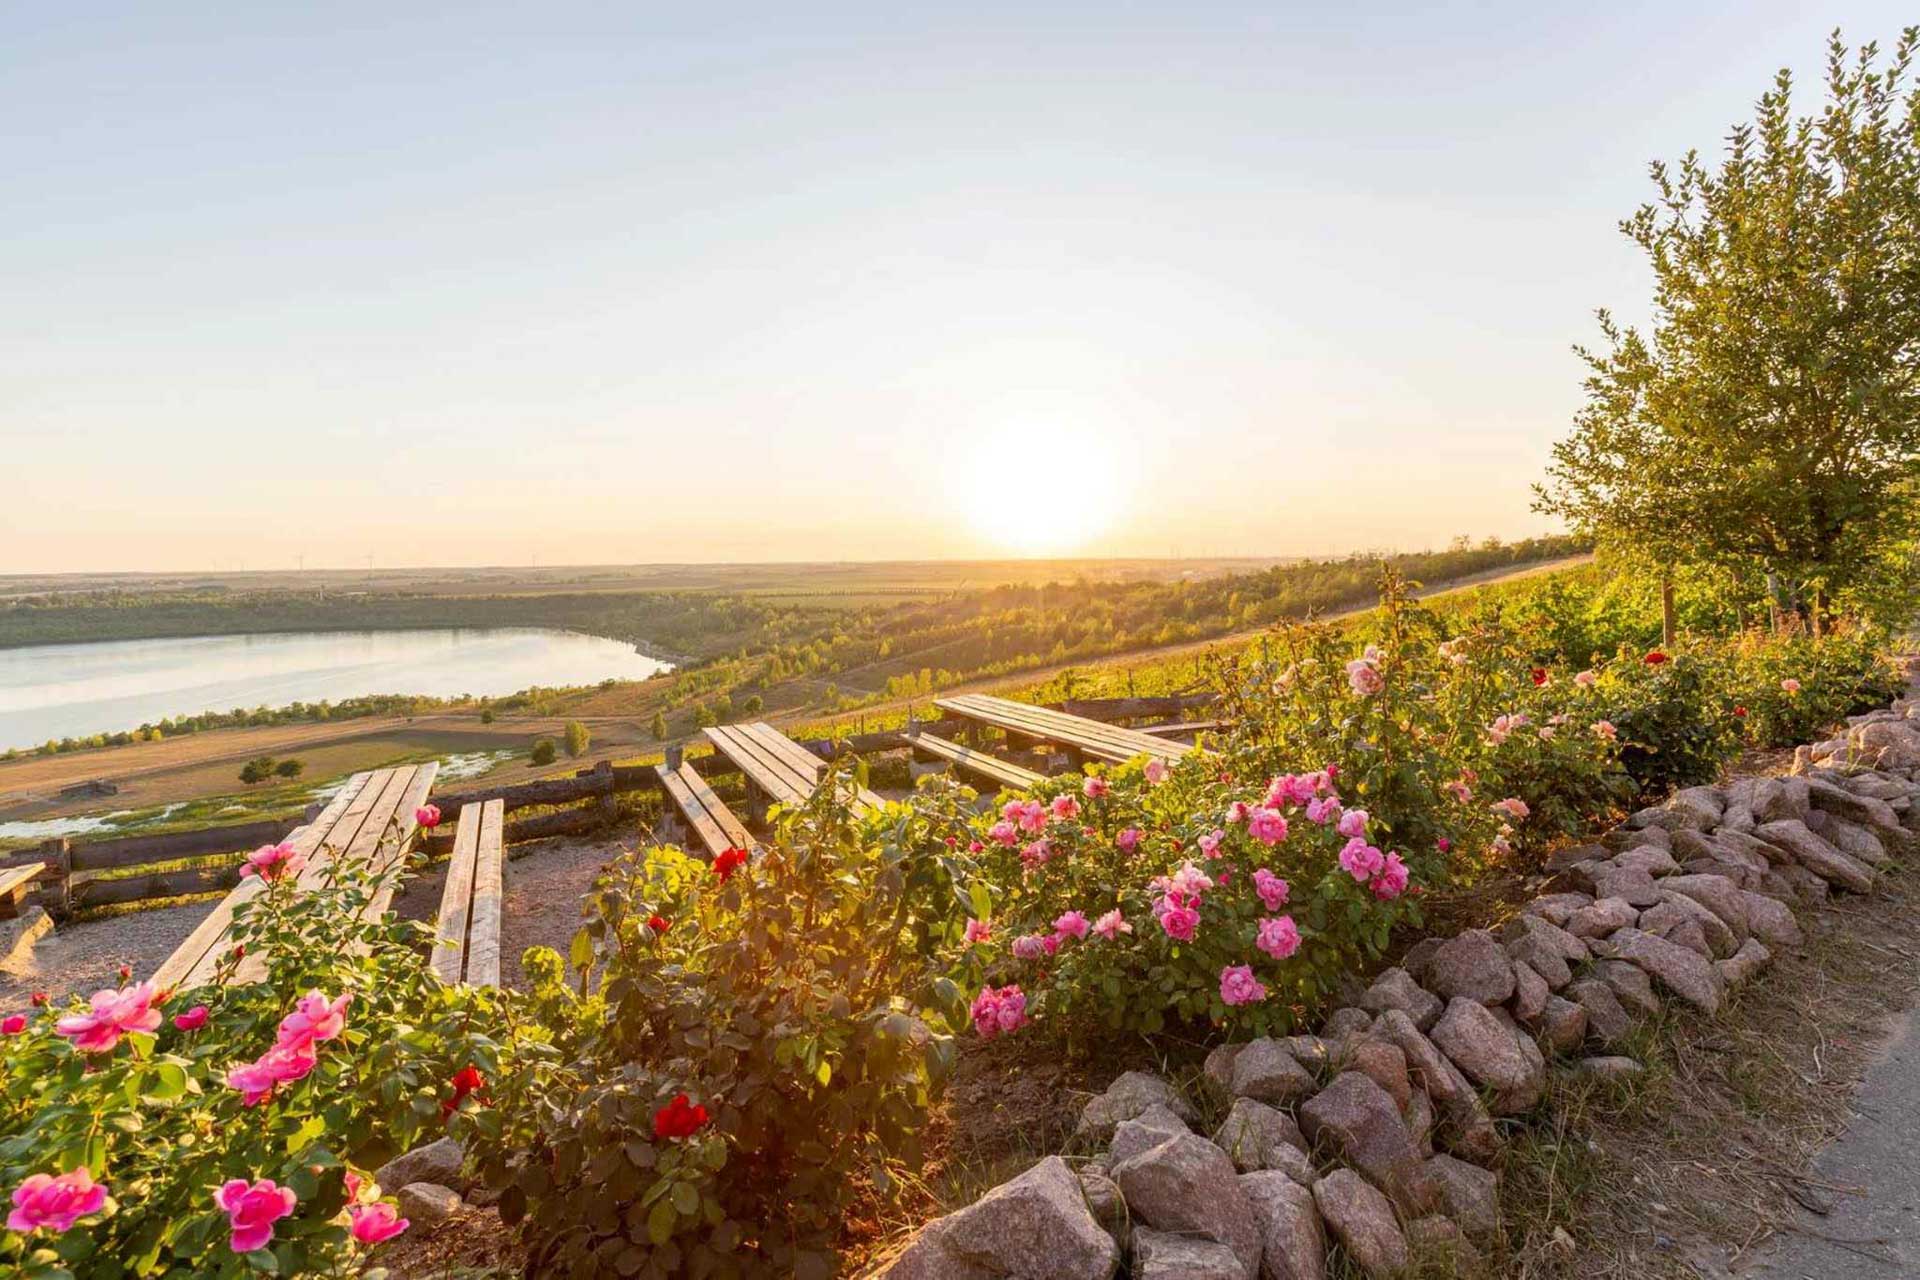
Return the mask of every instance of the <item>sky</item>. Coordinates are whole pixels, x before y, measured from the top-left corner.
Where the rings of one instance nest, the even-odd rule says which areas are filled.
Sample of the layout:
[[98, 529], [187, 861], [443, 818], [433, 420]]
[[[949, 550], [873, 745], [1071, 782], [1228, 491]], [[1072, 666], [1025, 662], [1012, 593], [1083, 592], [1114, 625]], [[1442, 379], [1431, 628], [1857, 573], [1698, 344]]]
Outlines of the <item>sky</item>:
[[1101, 3], [580, 5], [13, 4], [0, 15], [0, 573], [418, 565], [924, 558], [1016, 554], [1310, 556], [1550, 531], [1528, 492], [1581, 400], [1575, 342], [1595, 340], [1594, 307], [1643, 317], [1649, 276], [1616, 224], [1648, 195], [1647, 161], [1717, 147], [1782, 65], [1799, 70], [1810, 109], [1829, 30], [1890, 46], [1907, 15], [1894, 5]]

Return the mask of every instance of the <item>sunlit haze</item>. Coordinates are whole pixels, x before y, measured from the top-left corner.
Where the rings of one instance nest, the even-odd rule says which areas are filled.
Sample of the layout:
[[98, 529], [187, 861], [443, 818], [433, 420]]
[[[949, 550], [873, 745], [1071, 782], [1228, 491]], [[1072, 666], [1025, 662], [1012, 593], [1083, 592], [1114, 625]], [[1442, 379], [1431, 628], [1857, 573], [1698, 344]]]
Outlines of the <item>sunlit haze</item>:
[[1643, 315], [1648, 277], [1614, 224], [1647, 195], [1645, 161], [1715, 146], [1781, 64], [1811, 75], [1828, 28], [1888, 43], [1911, 13], [1891, 4], [1536, 5], [556, 5], [14, 5], [0, 16], [0, 163], [8, 177], [0, 289], [0, 572], [988, 556], [1320, 554], [1546, 532], [1527, 491], [1576, 406], [1593, 307]]

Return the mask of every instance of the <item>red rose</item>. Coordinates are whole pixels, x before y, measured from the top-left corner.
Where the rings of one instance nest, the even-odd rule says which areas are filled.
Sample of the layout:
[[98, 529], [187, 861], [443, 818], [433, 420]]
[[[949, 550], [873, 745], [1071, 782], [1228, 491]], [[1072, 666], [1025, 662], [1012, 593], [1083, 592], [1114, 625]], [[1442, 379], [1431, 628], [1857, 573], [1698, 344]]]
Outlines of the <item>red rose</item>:
[[654, 1116], [654, 1134], [657, 1139], [680, 1139], [689, 1138], [707, 1123], [709, 1118], [707, 1110], [703, 1105], [692, 1105], [684, 1092], [675, 1096], [668, 1105], [657, 1110]]
[[671, 928], [670, 921], [657, 914], [650, 916], [647, 922], [648, 927], [654, 932], [663, 935]]
[[737, 868], [745, 864], [749, 858], [747, 851], [736, 847], [729, 847], [714, 859], [712, 866], [714, 872], [723, 883], [728, 880]]
[[1654, 650], [1646, 654], [1643, 660], [1646, 665], [1655, 666], [1663, 664], [1669, 660], [1668, 655], [1658, 650]]
[[451, 1115], [467, 1097], [485, 1088], [486, 1084], [484, 1076], [471, 1064], [452, 1075], [451, 1081], [453, 1096], [442, 1103], [443, 1118]]
[[1537, 687], [1543, 686], [1547, 684], [1549, 677], [1547, 670], [1539, 667], [1531, 668], [1530, 675], [1531, 681]]
[[1736, 706], [1733, 710], [1733, 716], [1740, 718], [1746, 718], [1748, 714], [1747, 708], [1743, 706]]
[[49, 1000], [49, 994], [43, 991], [35, 991], [30, 997], [30, 1002], [33, 1007], [42, 1007], [48, 1004]]
[[131, 979], [133, 971], [131, 966], [123, 963], [117, 968], [117, 975], [120, 981], [124, 982]]

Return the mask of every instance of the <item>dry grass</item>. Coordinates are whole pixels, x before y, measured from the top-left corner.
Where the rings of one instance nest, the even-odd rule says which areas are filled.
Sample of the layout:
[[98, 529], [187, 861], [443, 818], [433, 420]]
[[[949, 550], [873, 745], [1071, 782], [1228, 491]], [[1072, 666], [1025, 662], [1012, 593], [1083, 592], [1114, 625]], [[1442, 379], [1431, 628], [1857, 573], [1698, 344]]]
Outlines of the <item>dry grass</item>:
[[1910, 1006], [1920, 988], [1920, 955], [1911, 943], [1920, 924], [1920, 901], [1896, 868], [1873, 899], [1845, 898], [1801, 917], [1810, 941], [1800, 954], [1784, 955], [1712, 1020], [1672, 1010], [1639, 1030], [1634, 1053], [1649, 1067], [1645, 1076], [1625, 1086], [1570, 1082], [1507, 1145], [1503, 1199], [1510, 1249], [1505, 1275], [1598, 1280], [1723, 1276], [1776, 1233], [1794, 1228], [1802, 1205], [1816, 1210], [1853, 1189], [1821, 1183], [1808, 1173], [1813, 1156], [1845, 1128], [1853, 1089], [1884, 1040], [1891, 1017]]

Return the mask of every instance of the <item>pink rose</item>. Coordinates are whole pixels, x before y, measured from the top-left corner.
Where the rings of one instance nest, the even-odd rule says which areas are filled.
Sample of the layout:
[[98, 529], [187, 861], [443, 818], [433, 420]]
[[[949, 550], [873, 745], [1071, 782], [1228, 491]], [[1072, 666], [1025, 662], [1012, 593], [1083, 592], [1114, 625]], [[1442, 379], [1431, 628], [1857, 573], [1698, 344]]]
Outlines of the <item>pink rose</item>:
[[1386, 855], [1382, 869], [1375, 876], [1369, 886], [1375, 897], [1383, 901], [1395, 899], [1405, 892], [1409, 879], [1409, 871], [1404, 862], [1397, 853]]
[[1229, 825], [1235, 825], [1248, 820], [1253, 810], [1252, 806], [1243, 801], [1235, 801], [1230, 804], [1225, 815], [1225, 822]]
[[1384, 677], [1372, 664], [1364, 659], [1347, 662], [1345, 669], [1351, 689], [1358, 696], [1366, 697], [1380, 692], [1384, 687]]
[[1279, 844], [1287, 838], [1289, 830], [1286, 820], [1276, 809], [1263, 808], [1254, 811], [1247, 820], [1248, 834], [1269, 847]]
[[1100, 799], [1106, 797], [1110, 791], [1110, 784], [1107, 779], [1101, 776], [1088, 776], [1082, 785], [1083, 794], [1089, 799]]
[[1335, 829], [1341, 836], [1348, 837], [1365, 836], [1369, 818], [1368, 812], [1363, 809], [1352, 809], [1343, 813], [1335, 825]]
[[22, 1014], [13, 1014], [0, 1021], [0, 1035], [14, 1036], [23, 1033], [28, 1023], [27, 1015]]
[[88, 1168], [81, 1166], [61, 1175], [35, 1174], [28, 1177], [12, 1193], [12, 1209], [6, 1221], [8, 1230], [24, 1233], [44, 1228], [57, 1234], [71, 1229], [78, 1219], [100, 1211], [107, 1197], [104, 1185], [95, 1183]]
[[1366, 883], [1384, 866], [1384, 856], [1379, 849], [1369, 844], [1362, 837], [1354, 837], [1348, 841], [1339, 854], [1339, 863], [1357, 882]]
[[257, 875], [268, 881], [275, 881], [299, 872], [305, 864], [305, 857], [292, 844], [284, 842], [276, 845], [261, 846], [246, 856], [242, 876]]
[[984, 1039], [1018, 1030], [1028, 1022], [1025, 1013], [1026, 998], [1018, 985], [1010, 985], [999, 989], [984, 987], [972, 1004], [970, 1012], [976, 1029]]
[[1322, 796], [1314, 799], [1307, 804], [1305, 811], [1308, 820], [1317, 824], [1324, 825], [1335, 822], [1341, 815], [1342, 807], [1336, 796]]
[[1217, 828], [1197, 838], [1197, 843], [1203, 855], [1208, 858], [1216, 858], [1220, 856], [1220, 846], [1225, 838], [1225, 831]]
[[1052, 816], [1055, 820], [1066, 821], [1077, 819], [1081, 813], [1081, 805], [1072, 795], [1062, 794], [1054, 798], [1049, 808]]
[[359, 1243], [370, 1246], [381, 1243], [404, 1232], [410, 1224], [408, 1219], [400, 1218], [394, 1205], [387, 1202], [377, 1202], [372, 1204], [353, 1206], [349, 1211], [352, 1237]]
[[1489, 806], [1493, 811], [1503, 813], [1515, 821], [1523, 821], [1530, 815], [1530, 807], [1523, 801], [1513, 796]]
[[1191, 941], [1199, 924], [1199, 912], [1178, 894], [1170, 894], [1160, 900], [1158, 913], [1161, 926], [1166, 935], [1177, 941]]
[[252, 1107], [267, 1099], [279, 1085], [298, 1081], [311, 1072], [318, 1060], [312, 1047], [302, 1050], [277, 1047], [269, 1050], [254, 1062], [231, 1068], [226, 1081], [229, 1087], [241, 1092], [243, 1106]]
[[1011, 952], [1016, 959], [1027, 960], [1036, 960], [1044, 957], [1047, 953], [1045, 945], [1046, 939], [1045, 935], [1029, 934], [1015, 938], [1011, 947]]
[[1222, 1001], [1229, 1006], [1237, 1006], [1257, 1002], [1266, 998], [1267, 990], [1254, 976], [1248, 965], [1223, 967], [1220, 977], [1220, 993]]
[[1003, 819], [992, 826], [989, 831], [989, 838], [995, 843], [1005, 847], [1011, 847], [1019, 843], [1019, 836], [1017, 828], [1013, 822]]
[[1611, 722], [1604, 720], [1593, 722], [1590, 730], [1598, 737], [1607, 741], [1617, 741], [1618, 733], [1616, 728]]
[[197, 1030], [205, 1025], [209, 1017], [209, 1008], [204, 1005], [197, 1005], [172, 1018], [173, 1024], [179, 1031], [188, 1032]]
[[1053, 925], [1056, 936], [1070, 936], [1076, 939], [1084, 939], [1089, 931], [1089, 923], [1083, 913], [1077, 910], [1070, 910], [1056, 919]]
[[1576, 674], [1573, 678], [1576, 685], [1584, 688], [1594, 686], [1597, 681], [1596, 673], [1591, 670], [1584, 670]]
[[1301, 946], [1301, 938], [1297, 925], [1291, 916], [1266, 917], [1259, 922], [1256, 942], [1257, 948], [1276, 959], [1284, 960], [1293, 955]]
[[90, 998], [90, 1012], [61, 1018], [56, 1024], [54, 1031], [70, 1040], [77, 1051], [88, 1054], [111, 1052], [124, 1035], [135, 1032], [152, 1032], [161, 1024], [161, 1014], [154, 1006], [155, 993], [150, 982], [143, 982], [119, 990], [101, 989]]
[[415, 814], [416, 823], [419, 827], [429, 830], [436, 828], [442, 820], [441, 810], [435, 805], [427, 804], [416, 809]]
[[316, 1044], [337, 1038], [344, 1029], [345, 1011], [352, 998], [351, 993], [345, 993], [330, 1002], [319, 990], [314, 990], [299, 999], [293, 1012], [287, 1015], [279, 1024], [277, 1048], [293, 1052], [306, 1051], [311, 1052]]
[[1169, 769], [1166, 763], [1162, 760], [1155, 758], [1148, 761], [1144, 768], [1144, 777], [1149, 784], [1157, 786], [1165, 782], [1169, 775]]
[[1131, 924], [1126, 921], [1121, 911], [1116, 908], [1105, 913], [1093, 924], [1092, 931], [1107, 941], [1115, 941], [1120, 933], [1132, 934], [1133, 930]]
[[1793, 678], [1786, 678], [1781, 680], [1780, 685], [1781, 689], [1790, 695], [1797, 694], [1801, 689], [1801, 682]]
[[234, 1179], [223, 1184], [215, 1194], [215, 1204], [230, 1217], [230, 1248], [238, 1255], [266, 1247], [273, 1237], [273, 1223], [293, 1212], [298, 1200], [293, 1191], [279, 1186], [271, 1179], [261, 1179], [251, 1184], [242, 1179]]
[[966, 923], [965, 930], [965, 941], [967, 945], [974, 945], [988, 941], [992, 934], [992, 927], [990, 922], [969, 918]]
[[1142, 833], [1137, 827], [1129, 827], [1122, 830], [1116, 837], [1116, 845], [1121, 852], [1130, 854], [1136, 851], [1142, 839]]
[[1256, 893], [1269, 910], [1276, 910], [1287, 902], [1290, 892], [1290, 887], [1287, 881], [1263, 867], [1253, 871], [1253, 881]]

